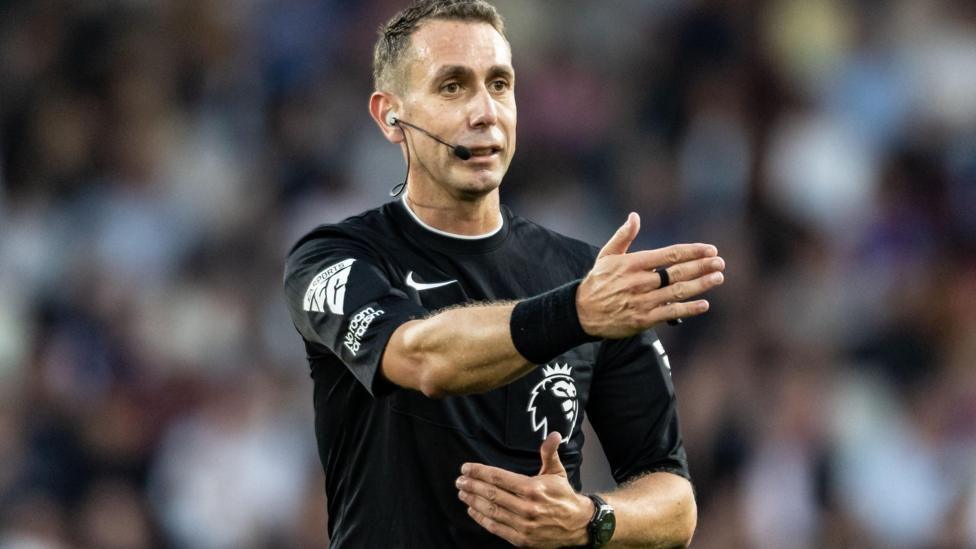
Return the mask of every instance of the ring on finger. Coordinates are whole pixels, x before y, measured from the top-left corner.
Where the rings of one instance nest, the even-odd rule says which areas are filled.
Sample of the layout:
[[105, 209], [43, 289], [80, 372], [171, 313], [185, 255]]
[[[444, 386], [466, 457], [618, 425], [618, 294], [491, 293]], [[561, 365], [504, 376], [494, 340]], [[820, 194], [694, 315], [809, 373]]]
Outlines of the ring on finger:
[[655, 269], [655, 272], [659, 275], [661, 284], [660, 284], [659, 288], [664, 288], [670, 284], [670, 277], [666, 268], [660, 267]]
[[[670, 277], [666, 268], [664, 267], [655, 268], [655, 272], [659, 275], [661, 283], [660, 288], [664, 288], [670, 284]], [[669, 319], [667, 322], [669, 325], [674, 326], [681, 324], [683, 321], [679, 318], [675, 319]]]

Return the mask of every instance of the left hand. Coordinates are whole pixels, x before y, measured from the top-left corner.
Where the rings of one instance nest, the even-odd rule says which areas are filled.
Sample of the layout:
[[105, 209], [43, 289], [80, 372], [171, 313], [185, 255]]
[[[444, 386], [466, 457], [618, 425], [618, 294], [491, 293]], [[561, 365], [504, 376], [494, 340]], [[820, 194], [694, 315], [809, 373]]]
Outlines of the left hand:
[[592, 500], [575, 492], [568, 480], [567, 474], [559, 458], [558, 449], [562, 437], [553, 431], [545, 440], [540, 449], [542, 464], [538, 475], [530, 477], [483, 464], [465, 463], [461, 469], [462, 475], [457, 480], [458, 496], [468, 507], [468, 514], [485, 529], [518, 547], [556, 547], [588, 544], [587, 527], [594, 510]]

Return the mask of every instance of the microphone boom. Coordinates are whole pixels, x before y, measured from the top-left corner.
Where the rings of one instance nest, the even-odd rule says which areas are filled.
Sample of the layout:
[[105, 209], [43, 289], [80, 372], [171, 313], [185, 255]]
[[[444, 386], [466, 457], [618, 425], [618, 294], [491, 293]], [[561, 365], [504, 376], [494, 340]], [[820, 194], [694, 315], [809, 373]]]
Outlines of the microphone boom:
[[418, 130], [429, 137], [451, 149], [455, 156], [462, 160], [467, 160], [471, 158], [472, 154], [469, 148], [462, 145], [453, 145], [438, 137], [428, 131], [413, 124], [398, 118], [393, 118], [392, 120], [394, 124], [399, 124]]

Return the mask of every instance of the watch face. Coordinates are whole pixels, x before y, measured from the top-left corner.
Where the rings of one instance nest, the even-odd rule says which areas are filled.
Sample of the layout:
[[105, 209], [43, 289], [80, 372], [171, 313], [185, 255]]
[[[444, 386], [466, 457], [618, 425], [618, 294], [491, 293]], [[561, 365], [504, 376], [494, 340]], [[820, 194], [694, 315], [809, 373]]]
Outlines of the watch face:
[[615, 530], [615, 515], [611, 512], [607, 512], [598, 518], [594, 534], [594, 540], [597, 546], [602, 546], [609, 542]]

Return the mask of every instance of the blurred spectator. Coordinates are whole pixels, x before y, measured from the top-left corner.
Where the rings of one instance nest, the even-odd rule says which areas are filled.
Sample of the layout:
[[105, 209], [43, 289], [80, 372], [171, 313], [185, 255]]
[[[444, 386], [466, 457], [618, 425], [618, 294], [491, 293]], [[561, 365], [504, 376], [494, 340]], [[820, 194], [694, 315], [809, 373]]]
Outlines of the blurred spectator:
[[284, 529], [292, 527], [304, 501], [305, 483], [310, 476], [309, 449], [312, 443], [279, 399], [275, 384], [254, 375], [248, 375], [234, 387], [215, 391], [198, 411], [175, 423], [163, 439], [150, 480], [152, 500], [166, 529], [181, 546], [222, 548], [227, 547], [292, 545], [296, 534]]

